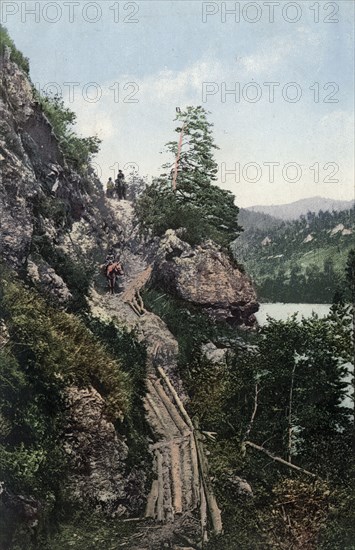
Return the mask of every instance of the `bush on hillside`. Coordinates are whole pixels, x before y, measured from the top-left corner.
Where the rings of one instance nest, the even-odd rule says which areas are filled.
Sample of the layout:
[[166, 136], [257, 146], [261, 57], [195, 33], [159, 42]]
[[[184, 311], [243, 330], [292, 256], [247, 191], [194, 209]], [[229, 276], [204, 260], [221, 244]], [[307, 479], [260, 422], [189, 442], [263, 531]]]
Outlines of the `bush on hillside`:
[[5, 50], [5, 47], [9, 47], [11, 51], [10, 59], [14, 62], [29, 76], [29, 61], [16, 47], [12, 39], [11, 39], [7, 30], [4, 26], [0, 24], [0, 53], [3, 54]]

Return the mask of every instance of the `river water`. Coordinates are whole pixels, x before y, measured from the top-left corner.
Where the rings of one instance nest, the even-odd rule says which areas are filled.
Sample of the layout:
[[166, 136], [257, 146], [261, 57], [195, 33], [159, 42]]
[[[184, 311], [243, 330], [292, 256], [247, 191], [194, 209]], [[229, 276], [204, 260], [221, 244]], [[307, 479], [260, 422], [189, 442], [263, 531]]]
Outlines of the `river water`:
[[256, 315], [256, 317], [258, 322], [261, 326], [267, 323], [267, 315], [277, 320], [285, 321], [289, 317], [295, 313], [297, 313], [297, 319], [300, 320], [302, 316], [310, 317], [314, 311], [319, 317], [323, 317], [327, 315], [331, 306], [327, 304], [289, 303], [264, 303], [260, 304], [260, 308]]

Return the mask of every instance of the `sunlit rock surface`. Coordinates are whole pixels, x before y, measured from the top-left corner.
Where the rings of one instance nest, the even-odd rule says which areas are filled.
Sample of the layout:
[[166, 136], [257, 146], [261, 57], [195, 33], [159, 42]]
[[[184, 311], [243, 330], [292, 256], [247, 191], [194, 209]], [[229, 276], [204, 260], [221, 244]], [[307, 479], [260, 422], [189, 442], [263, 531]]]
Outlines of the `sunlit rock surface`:
[[247, 327], [252, 327], [256, 324], [255, 313], [259, 308], [255, 290], [251, 281], [233, 262], [230, 257], [211, 241], [205, 243], [199, 246], [193, 247], [179, 238], [176, 232], [172, 230], [168, 230], [161, 242], [157, 253], [153, 271], [153, 281], [174, 294], [178, 297], [202, 308], [215, 318], [224, 320], [232, 324]]

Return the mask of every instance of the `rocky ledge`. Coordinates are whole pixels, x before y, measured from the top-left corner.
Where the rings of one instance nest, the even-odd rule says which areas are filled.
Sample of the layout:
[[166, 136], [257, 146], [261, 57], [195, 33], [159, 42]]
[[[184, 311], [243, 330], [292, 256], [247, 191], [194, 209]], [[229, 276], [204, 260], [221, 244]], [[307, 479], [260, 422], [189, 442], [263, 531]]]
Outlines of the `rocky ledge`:
[[255, 313], [259, 310], [256, 293], [250, 278], [239, 269], [228, 255], [212, 241], [208, 241], [199, 246], [193, 247], [180, 238], [179, 232], [168, 230], [161, 241], [154, 264], [152, 278], [153, 283], [166, 289], [179, 298], [203, 308], [213, 317], [220, 320], [224, 320], [233, 325], [249, 328], [256, 325]]

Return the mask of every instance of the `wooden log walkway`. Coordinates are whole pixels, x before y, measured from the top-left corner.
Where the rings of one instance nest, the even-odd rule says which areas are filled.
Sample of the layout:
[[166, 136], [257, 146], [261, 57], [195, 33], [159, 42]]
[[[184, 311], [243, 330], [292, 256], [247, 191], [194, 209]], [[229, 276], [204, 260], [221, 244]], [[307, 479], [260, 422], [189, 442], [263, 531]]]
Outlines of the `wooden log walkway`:
[[154, 469], [156, 477], [153, 481], [146, 508], [146, 517], [154, 519], [160, 522], [173, 522], [175, 516], [199, 509], [201, 520], [202, 537], [206, 541], [207, 535], [208, 516], [214, 533], [222, 533], [221, 515], [209, 480], [208, 467], [201, 439], [177, 394], [172, 383], [164, 371], [159, 366], [157, 375], [149, 374], [147, 382], [147, 393], [144, 402], [148, 421], [158, 440], [149, 446], [154, 458]]

